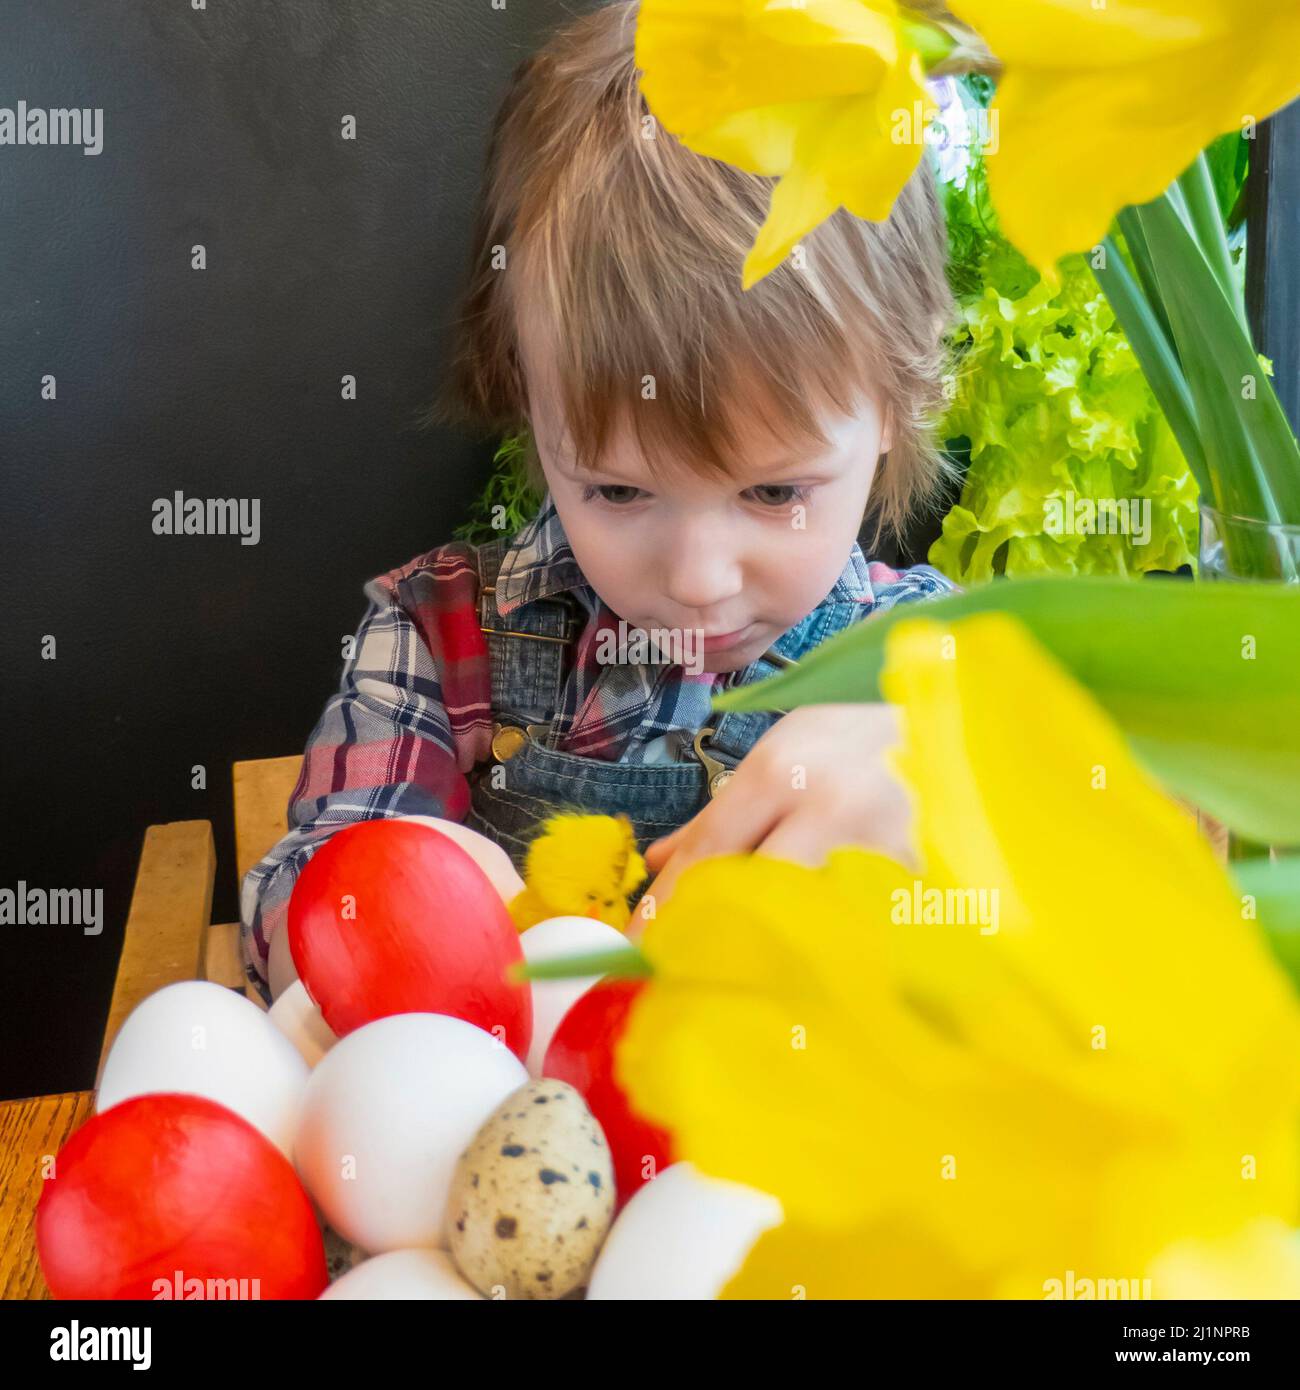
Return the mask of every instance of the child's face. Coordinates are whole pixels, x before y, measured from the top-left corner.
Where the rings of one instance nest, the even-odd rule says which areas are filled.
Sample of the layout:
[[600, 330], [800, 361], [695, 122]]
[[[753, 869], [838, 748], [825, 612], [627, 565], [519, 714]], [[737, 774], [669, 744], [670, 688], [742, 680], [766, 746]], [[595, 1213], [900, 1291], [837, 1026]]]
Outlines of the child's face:
[[703, 653], [702, 670], [721, 672], [746, 667], [825, 598], [841, 574], [856, 539], [879, 456], [888, 446], [879, 405], [864, 401], [855, 415], [823, 414], [821, 420], [830, 448], [785, 459], [761, 425], [746, 426], [741, 444], [747, 462], [743, 477], [705, 477], [684, 469], [656, 480], [626, 426], [615, 432], [596, 472], [578, 472], [562, 428], [549, 409], [554, 394], [545, 390], [532, 399], [532, 431], [552, 498], [583, 574], [606, 605], [633, 627], [676, 630], [686, 649]]

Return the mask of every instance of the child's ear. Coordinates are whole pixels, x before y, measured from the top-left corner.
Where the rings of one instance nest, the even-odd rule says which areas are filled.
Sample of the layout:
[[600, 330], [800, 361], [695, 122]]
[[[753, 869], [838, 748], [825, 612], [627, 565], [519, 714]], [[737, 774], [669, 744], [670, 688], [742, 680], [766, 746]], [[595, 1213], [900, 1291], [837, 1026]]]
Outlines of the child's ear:
[[883, 455], [889, 452], [893, 445], [894, 427], [894, 409], [891, 402], [886, 402], [883, 414], [883, 423], [881, 440], [879, 453]]

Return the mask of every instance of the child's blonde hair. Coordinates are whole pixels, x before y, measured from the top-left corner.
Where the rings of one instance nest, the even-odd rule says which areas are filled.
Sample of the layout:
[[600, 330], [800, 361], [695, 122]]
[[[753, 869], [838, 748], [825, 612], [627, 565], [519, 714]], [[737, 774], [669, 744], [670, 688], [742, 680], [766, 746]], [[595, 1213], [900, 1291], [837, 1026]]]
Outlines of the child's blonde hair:
[[[644, 455], [682, 461], [702, 472], [732, 472], [736, 462], [732, 411], [760, 411], [771, 433], [790, 448], [829, 443], [815, 422], [819, 402], [851, 414], [860, 393], [874, 390], [887, 408], [894, 438], [873, 485], [868, 513], [895, 535], [937, 491], [950, 469], [934, 444], [931, 421], [942, 400], [943, 337], [953, 306], [945, 274], [946, 231], [925, 159], [883, 224], [864, 222], [841, 208], [802, 241], [802, 269], [789, 258], [747, 292], [740, 289], [741, 265], [765, 216], [774, 182], [690, 151], [654, 121], [640, 92], [634, 49], [637, 2], [620, 0], [568, 24], [518, 67], [494, 126], [452, 368], [430, 418], [490, 432], [521, 433], [530, 419], [518, 328], [526, 313], [554, 367], [560, 407], [580, 468], [594, 467], [620, 417], [629, 419]], [[543, 489], [535, 450], [529, 450], [530, 478]], [[644, 399], [645, 378], [654, 379], [654, 399]]]

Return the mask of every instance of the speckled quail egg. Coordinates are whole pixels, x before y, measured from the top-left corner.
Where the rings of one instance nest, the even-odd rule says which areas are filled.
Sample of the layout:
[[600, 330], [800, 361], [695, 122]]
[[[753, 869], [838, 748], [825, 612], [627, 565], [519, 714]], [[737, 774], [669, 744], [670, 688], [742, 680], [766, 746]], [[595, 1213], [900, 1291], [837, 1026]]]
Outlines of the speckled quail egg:
[[512, 1093], [485, 1122], [457, 1162], [446, 1215], [450, 1252], [463, 1275], [488, 1297], [515, 1299], [561, 1299], [584, 1289], [591, 1268], [612, 1221], [615, 1195], [611, 1154], [604, 1134], [579, 1092], [567, 1083], [541, 1078]]

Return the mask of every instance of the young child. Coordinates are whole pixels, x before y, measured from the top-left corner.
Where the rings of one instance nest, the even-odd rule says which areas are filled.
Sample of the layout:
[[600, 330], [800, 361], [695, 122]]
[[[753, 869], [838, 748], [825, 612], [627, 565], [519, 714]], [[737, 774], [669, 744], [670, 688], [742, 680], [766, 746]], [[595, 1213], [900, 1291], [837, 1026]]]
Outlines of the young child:
[[740, 265], [765, 215], [772, 182], [690, 152], [653, 121], [639, 93], [634, 58], [635, 3], [613, 3], [570, 24], [517, 71], [493, 132], [457, 354], [437, 416], [495, 433], [528, 430], [531, 475], [545, 498], [540, 514], [517, 534], [480, 546], [446, 543], [371, 581], [352, 660], [310, 738], [289, 809], [290, 831], [243, 880], [243, 946], [248, 974], [268, 1000], [268, 954], [284, 959], [283, 920], [296, 875], [328, 835], [361, 819], [421, 814], [459, 820], [504, 846], [518, 866], [541, 820], [560, 808], [629, 816], [662, 900], [685, 864], [705, 854], [755, 849], [817, 865], [834, 846], [859, 842], [906, 855], [907, 804], [879, 756], [895, 735], [887, 705], [834, 705], [709, 717], [712, 693], [769, 676], [856, 620], [954, 587], [926, 565], [898, 573], [865, 557], [856, 540], [866, 517], [878, 536], [930, 501], [945, 471], [925, 426], [939, 402], [948, 297], [943, 220], [923, 167], [883, 224], [863, 223], [841, 209], [751, 291], [740, 290]]

